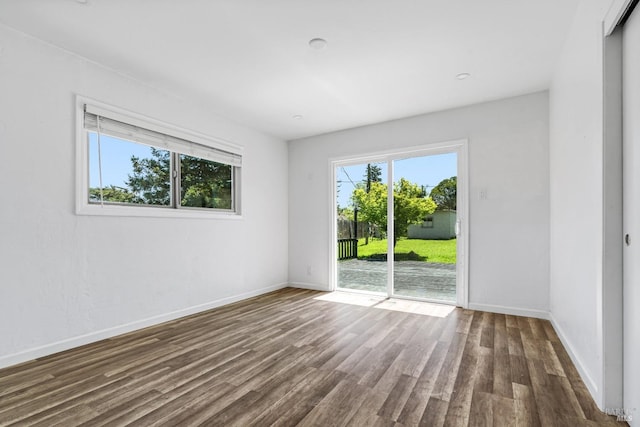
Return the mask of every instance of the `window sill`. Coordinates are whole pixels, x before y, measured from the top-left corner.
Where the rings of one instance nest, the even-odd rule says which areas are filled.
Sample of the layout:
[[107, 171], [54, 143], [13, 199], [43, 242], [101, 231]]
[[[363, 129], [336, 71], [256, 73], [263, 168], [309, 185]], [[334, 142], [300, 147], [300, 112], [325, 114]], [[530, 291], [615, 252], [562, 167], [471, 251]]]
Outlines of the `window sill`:
[[235, 212], [211, 211], [203, 209], [180, 209], [156, 207], [118, 206], [112, 205], [94, 205], [84, 204], [76, 208], [76, 214], [83, 216], [107, 216], [130, 217], [176, 218], [204, 219], [215, 220], [238, 220], [242, 219], [242, 215]]

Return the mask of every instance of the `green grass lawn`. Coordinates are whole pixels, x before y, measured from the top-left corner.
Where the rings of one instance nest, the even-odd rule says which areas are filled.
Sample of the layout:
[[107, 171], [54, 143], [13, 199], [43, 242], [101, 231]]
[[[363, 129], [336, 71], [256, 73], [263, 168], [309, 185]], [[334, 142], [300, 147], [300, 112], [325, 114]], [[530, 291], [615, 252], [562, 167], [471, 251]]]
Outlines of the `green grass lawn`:
[[[456, 264], [456, 239], [448, 240], [427, 240], [400, 238], [396, 245], [394, 252], [394, 259], [398, 261], [411, 260], [439, 263], [452, 264]], [[369, 244], [365, 245], [365, 238], [359, 239], [358, 250], [358, 259], [386, 259], [387, 243], [387, 239], [369, 239]]]

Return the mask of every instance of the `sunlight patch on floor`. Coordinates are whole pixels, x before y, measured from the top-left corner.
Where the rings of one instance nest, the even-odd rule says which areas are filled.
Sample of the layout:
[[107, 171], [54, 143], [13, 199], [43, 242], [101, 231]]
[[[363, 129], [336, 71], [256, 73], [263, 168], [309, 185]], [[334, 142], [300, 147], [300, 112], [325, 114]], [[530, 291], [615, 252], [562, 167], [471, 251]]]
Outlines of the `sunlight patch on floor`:
[[336, 291], [316, 297], [314, 299], [333, 302], [362, 306], [371, 307], [375, 306], [386, 299], [385, 297], [372, 295]]
[[404, 312], [408, 313], [425, 315], [444, 318], [445, 317], [455, 310], [455, 306], [418, 301], [414, 301], [401, 299], [389, 299], [376, 304], [375, 308]]
[[313, 298], [319, 300], [382, 309], [444, 318], [454, 311], [456, 306], [433, 303], [400, 299], [388, 299], [383, 296], [369, 295], [365, 294], [336, 291]]

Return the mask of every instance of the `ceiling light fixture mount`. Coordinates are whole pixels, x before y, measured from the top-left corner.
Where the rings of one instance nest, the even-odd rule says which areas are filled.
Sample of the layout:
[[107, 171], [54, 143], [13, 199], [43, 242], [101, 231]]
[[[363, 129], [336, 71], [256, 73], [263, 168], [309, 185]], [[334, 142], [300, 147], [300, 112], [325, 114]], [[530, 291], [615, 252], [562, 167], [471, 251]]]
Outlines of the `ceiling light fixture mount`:
[[456, 75], [456, 79], [460, 80], [464, 80], [470, 77], [471, 75], [470, 73], [464, 72]]
[[297, 115], [293, 115], [292, 118], [295, 120], [300, 120], [304, 117], [302, 115], [296, 114]]
[[322, 50], [327, 47], [327, 42], [325, 39], [321, 38], [314, 38], [309, 41], [309, 46], [313, 49], [318, 50]]

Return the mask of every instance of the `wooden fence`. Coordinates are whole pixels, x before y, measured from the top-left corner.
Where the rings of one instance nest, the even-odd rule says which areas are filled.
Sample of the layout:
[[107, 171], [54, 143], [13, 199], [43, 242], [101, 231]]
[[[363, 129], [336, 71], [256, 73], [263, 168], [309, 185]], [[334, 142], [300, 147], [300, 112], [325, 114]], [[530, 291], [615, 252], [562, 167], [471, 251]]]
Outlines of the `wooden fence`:
[[368, 236], [371, 237], [382, 237], [378, 226], [364, 222], [358, 222], [357, 225], [351, 220], [341, 217], [339, 217], [337, 221], [337, 236], [339, 239], [352, 238], [364, 238]]

